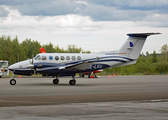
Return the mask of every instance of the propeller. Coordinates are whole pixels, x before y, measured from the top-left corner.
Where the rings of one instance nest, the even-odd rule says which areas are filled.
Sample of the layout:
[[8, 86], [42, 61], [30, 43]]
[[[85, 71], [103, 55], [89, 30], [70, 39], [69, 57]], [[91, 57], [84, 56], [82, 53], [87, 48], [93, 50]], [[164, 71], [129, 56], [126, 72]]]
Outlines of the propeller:
[[35, 72], [33, 73], [36, 74], [36, 69], [34, 67], [34, 58], [33, 60], [34, 56], [33, 58], [34, 55], [32, 55], [32, 60], [29, 59], [30, 65], [26, 66]]

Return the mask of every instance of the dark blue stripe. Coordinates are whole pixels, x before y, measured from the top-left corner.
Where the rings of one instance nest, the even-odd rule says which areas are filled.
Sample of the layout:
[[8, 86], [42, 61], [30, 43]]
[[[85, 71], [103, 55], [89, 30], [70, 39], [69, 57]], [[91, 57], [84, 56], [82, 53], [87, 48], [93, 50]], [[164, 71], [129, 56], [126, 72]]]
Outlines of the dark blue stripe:
[[[132, 60], [130, 61], [135, 60], [130, 58], [119, 56], [110, 56], [108, 57], [101, 57], [104, 58], [123, 58], [128, 60]], [[101, 59], [101, 58], [100, 57], [100, 59]]]
[[146, 38], [150, 35], [142, 34], [126, 34], [130, 37], [137, 37]]
[[121, 62], [125, 63], [127, 61], [115, 59], [110, 59], [106, 60], [97, 60], [92, 62], [104, 62], [107, 61], [105, 62], [110, 61], [114, 61]]
[[[98, 59], [111, 58], [123, 58], [131, 61], [135, 59], [133, 59], [129, 58], [120, 56], [110, 56], [106, 57], [101, 57]], [[96, 60], [96, 58], [91, 58], [93, 59], [86, 59], [86, 61], [92, 60]]]
[[[38, 64], [43, 64], [43, 67], [41, 68], [54, 67], [58, 67], [63, 66], [66, 65], [64, 66], [74, 64], [76, 63], [73, 63], [64, 64], [60, 65], [62, 64], [50, 63], [39, 63], [37, 64], [36, 62], [35, 66], [40, 65]], [[115, 61], [124, 63], [128, 61], [126, 61], [117, 59], [110, 59], [106, 60], [101, 60], [91, 61], [95, 63], [92, 64], [96, 64], [98, 62], [108, 62]], [[39, 67], [39, 69], [40, 69], [40, 68]]]

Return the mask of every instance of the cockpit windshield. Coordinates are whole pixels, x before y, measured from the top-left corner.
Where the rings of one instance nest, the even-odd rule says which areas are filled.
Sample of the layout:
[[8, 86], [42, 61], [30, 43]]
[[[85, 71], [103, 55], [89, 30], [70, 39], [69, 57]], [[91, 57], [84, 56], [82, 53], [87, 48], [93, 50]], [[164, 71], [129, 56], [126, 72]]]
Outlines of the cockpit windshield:
[[33, 58], [36, 60], [41, 60], [41, 59], [40, 55], [37, 55]]
[[8, 68], [8, 62], [0, 62], [0, 68]]

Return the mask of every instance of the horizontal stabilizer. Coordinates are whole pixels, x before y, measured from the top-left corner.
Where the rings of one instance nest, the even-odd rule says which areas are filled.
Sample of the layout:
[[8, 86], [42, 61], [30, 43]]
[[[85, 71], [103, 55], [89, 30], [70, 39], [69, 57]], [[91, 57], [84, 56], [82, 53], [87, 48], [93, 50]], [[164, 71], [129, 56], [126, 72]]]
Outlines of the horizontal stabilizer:
[[151, 35], [155, 35], [160, 34], [162, 33], [129, 33], [131, 34], [126, 34], [130, 37], [140, 37], [145, 38]]

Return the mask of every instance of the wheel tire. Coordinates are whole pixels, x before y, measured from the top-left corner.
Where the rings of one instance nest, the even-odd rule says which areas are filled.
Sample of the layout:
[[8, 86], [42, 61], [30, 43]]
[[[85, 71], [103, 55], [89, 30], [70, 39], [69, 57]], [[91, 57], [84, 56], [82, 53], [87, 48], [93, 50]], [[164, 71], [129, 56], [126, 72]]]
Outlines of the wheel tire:
[[1, 75], [0, 78], [2, 77]]
[[76, 84], [76, 80], [70, 80], [69, 83], [71, 85], [75, 85]]
[[59, 79], [54, 79], [53, 82], [53, 84], [58, 84], [59, 83]]
[[16, 84], [16, 80], [15, 79], [11, 79], [10, 82], [11, 85], [15, 85]]

